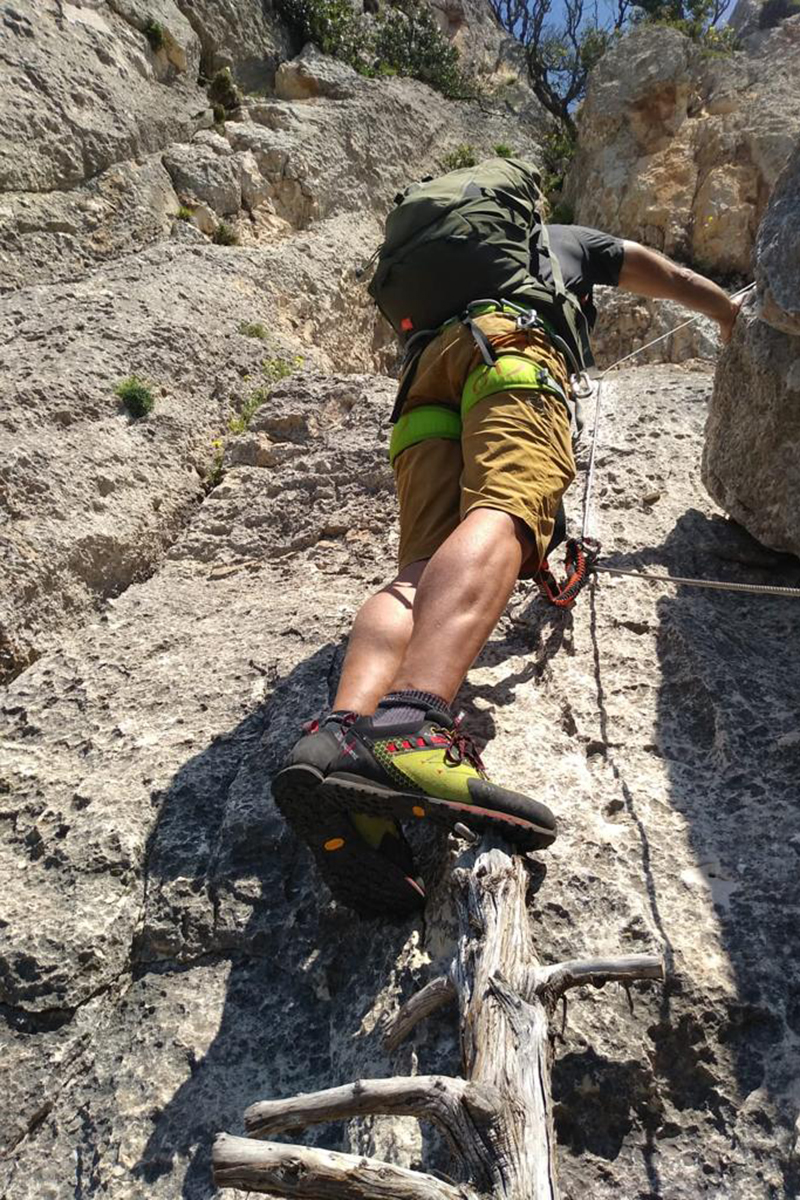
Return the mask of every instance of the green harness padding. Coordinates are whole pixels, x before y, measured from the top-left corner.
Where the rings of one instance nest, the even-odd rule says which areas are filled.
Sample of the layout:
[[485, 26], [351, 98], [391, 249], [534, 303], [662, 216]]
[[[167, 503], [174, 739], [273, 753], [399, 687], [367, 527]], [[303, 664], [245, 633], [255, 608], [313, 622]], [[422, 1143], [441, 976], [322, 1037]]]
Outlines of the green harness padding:
[[389, 457], [392, 466], [399, 455], [411, 446], [432, 438], [460, 440], [463, 418], [480, 400], [505, 390], [528, 390], [547, 391], [557, 395], [566, 405], [567, 401], [562, 387], [546, 367], [535, 363], [525, 356], [512, 353], [501, 354], [494, 366], [479, 365], [469, 375], [463, 390], [460, 413], [445, 405], [422, 405], [401, 416], [394, 424], [390, 440]]
[[460, 414], [453, 409], [442, 405], [423, 405], [413, 409], [399, 418], [393, 427], [390, 441], [389, 458], [392, 465], [399, 454], [411, 446], [431, 438], [443, 438], [451, 440], [460, 440], [462, 424]]
[[562, 387], [547, 368], [522, 355], [501, 352], [495, 364], [491, 366], [481, 364], [472, 371], [468, 377], [462, 393], [461, 410], [462, 418], [482, 399], [502, 391], [517, 390], [528, 390], [547, 391], [555, 394], [567, 405], [567, 398]]

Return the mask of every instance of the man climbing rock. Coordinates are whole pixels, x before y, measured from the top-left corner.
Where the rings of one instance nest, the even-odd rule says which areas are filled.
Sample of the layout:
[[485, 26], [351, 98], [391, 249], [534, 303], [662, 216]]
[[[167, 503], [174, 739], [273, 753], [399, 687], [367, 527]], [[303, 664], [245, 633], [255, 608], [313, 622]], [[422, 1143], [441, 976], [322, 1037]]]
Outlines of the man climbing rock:
[[538, 172], [517, 160], [490, 160], [471, 171], [455, 172], [398, 198], [401, 217], [409, 194], [421, 201], [415, 227], [392, 245], [392, 217], [371, 291], [408, 346], [390, 450], [400, 508], [399, 565], [395, 578], [365, 602], [355, 619], [333, 709], [310, 727], [272, 783], [276, 802], [295, 831], [308, 844], [332, 893], [341, 902], [366, 914], [407, 913], [424, 905], [425, 895], [399, 822], [433, 821], [450, 828], [460, 822], [476, 831], [496, 828], [520, 851], [545, 848], [556, 838], [556, 819], [544, 802], [488, 780], [479, 755], [451, 709], [462, 681], [501, 617], [517, 580], [536, 575], [552, 541], [563, 494], [575, 476], [570, 423], [570, 366], [587, 362], [594, 285], [609, 284], [644, 296], [673, 299], [718, 321], [723, 341], [729, 339], [738, 308], [716, 284], [638, 244], [582, 227], [538, 224]]

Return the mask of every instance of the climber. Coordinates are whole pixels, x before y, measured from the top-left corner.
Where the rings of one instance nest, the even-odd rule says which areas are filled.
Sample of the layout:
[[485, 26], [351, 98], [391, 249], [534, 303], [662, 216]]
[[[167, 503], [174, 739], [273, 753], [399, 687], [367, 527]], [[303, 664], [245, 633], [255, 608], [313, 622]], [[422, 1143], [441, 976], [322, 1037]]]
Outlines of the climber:
[[[332, 710], [308, 728], [273, 781], [273, 794], [286, 819], [310, 848], [331, 891], [339, 901], [365, 914], [408, 913], [424, 905], [425, 894], [399, 823], [432, 820], [451, 828], [459, 822], [475, 831], [495, 828], [521, 851], [547, 847], [556, 837], [555, 817], [544, 802], [489, 782], [478, 753], [451, 710], [466, 673], [496, 626], [518, 579], [534, 575], [552, 540], [561, 497], [576, 475], [567, 407], [569, 328], [556, 335], [553, 310], [542, 303], [542, 286], [553, 288], [553, 260], [585, 323], [573, 323], [572, 351], [587, 358], [586, 330], [594, 323], [593, 287], [605, 283], [645, 296], [673, 299], [717, 321], [723, 342], [729, 340], [738, 309], [714, 283], [638, 244], [585, 227], [552, 225], [528, 243], [531, 294], [546, 320], [521, 318], [513, 304], [525, 298], [525, 283], [496, 303], [483, 303], [427, 332], [415, 361], [409, 361], [401, 385], [402, 413], [394, 428], [391, 453], [400, 509], [399, 569], [394, 579], [365, 602], [356, 617]], [[506, 179], [527, 166], [506, 160]], [[479, 285], [471, 300], [491, 294]], [[463, 296], [450, 312], [464, 310]]]

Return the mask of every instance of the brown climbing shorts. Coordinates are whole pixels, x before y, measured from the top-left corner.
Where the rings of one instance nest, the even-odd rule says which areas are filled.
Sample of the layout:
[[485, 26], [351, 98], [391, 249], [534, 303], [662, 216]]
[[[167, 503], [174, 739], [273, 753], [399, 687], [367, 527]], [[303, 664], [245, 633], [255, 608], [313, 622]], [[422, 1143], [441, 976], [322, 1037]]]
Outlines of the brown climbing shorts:
[[[523, 520], [536, 542], [536, 551], [522, 565], [520, 577], [533, 575], [545, 556], [561, 497], [576, 475], [568, 411], [559, 396], [543, 391], [518, 389], [488, 395], [472, 407], [463, 419], [461, 441], [433, 437], [402, 450], [393, 464], [400, 509], [399, 569], [433, 554], [471, 510], [478, 508], [499, 509]], [[403, 410], [404, 414], [421, 405], [444, 405], [460, 412], [462, 393], [468, 375], [483, 361], [470, 331], [458, 322], [441, 332], [422, 352]], [[492, 312], [474, 320], [496, 350], [512, 350], [547, 368], [567, 391], [568, 385], [566, 362], [541, 331], [518, 331], [513, 316]]]

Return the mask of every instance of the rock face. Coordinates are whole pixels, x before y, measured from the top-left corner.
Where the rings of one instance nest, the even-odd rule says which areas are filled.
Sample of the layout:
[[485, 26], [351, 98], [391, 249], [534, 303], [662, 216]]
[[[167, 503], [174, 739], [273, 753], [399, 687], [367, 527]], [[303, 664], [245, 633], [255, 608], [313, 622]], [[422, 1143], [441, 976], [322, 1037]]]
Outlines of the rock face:
[[[454, 1025], [443, 1011], [389, 1061], [380, 1041], [380, 1020], [452, 957], [448, 846], [418, 828], [414, 847], [431, 896], [424, 922], [361, 922], [332, 902], [272, 803], [269, 781], [304, 719], [332, 702], [349, 623], [365, 595], [392, 575], [396, 543], [388, 442], [394, 348], [352, 271], [378, 244], [381, 217], [400, 184], [438, 169], [461, 142], [484, 154], [501, 141], [534, 156], [542, 116], [522, 99], [457, 105], [408, 80], [366, 80], [310, 49], [288, 62], [279, 25], [261, 0], [20, 0], [2, 4], [0, 338], [4, 401], [0, 413], [0, 876], [0, 1058], [5, 1089], [0, 1117], [0, 1196], [10, 1199], [211, 1200], [210, 1147], [216, 1130], [236, 1131], [249, 1102], [378, 1075], [459, 1070]], [[667, 987], [638, 989], [632, 1015], [623, 999], [580, 995], [570, 1007], [554, 1075], [563, 1200], [709, 1196], [764, 1200], [800, 1196], [796, 1141], [798, 1004], [796, 780], [800, 766], [797, 600], [768, 600], [603, 578], [568, 614], [543, 608], [530, 584], [522, 585], [459, 696], [493, 774], [552, 803], [562, 825], [554, 850], [532, 863], [530, 913], [542, 961], [647, 950], [665, 956]], [[697, 465], [711, 376], [707, 370], [654, 365], [612, 374], [604, 384], [593, 523], [612, 565], [800, 586], [798, 563], [765, 550], [721, 516], [700, 487]], [[378, 1118], [318, 1129], [305, 1140], [445, 1173], [453, 1171], [442, 1140], [409, 1119]], [[797, 390], [791, 335], [745, 313], [722, 366], [733, 386], [779, 373]], [[759, 286], [783, 322], [797, 316], [788, 264], [794, 178], [782, 181], [764, 227]], [[212, 128], [199, 74], [225, 65], [265, 86], [246, 95], [239, 118]], [[608, 298], [602, 344], [615, 359], [664, 318]], [[485, 26], [487, 54], [508, 71], [493, 20], [478, 4], [449, 12], [471, 48]], [[134, 419], [115, 390], [131, 374], [150, 387], [153, 411]], [[696, 334], [670, 354], [711, 352]], [[567, 503], [577, 526], [580, 490]], [[772, 147], [780, 157], [788, 115]]]
[[629, 35], [603, 58], [593, 74], [581, 115], [579, 147], [565, 190], [579, 222], [630, 237], [716, 272], [748, 274], [756, 231], [770, 193], [800, 133], [800, 18], [791, 18], [764, 35], [755, 50], [716, 59], [704, 59], [688, 38], [675, 30], [646, 28]]
[[757, 297], [744, 310], [735, 324], [733, 340], [719, 361], [708, 421], [703, 459], [703, 478], [712, 496], [755, 537], [772, 548], [800, 555], [800, 304], [798, 232], [800, 221], [800, 144], [779, 181], [758, 234], [756, 263]]
[[[217, 45], [216, 25], [203, 25], [201, 8], [164, 6], [156, 11], [166, 46], [154, 54], [143, 31], [148, 15], [120, 3], [108, 8], [43, 5], [9, 19], [20, 65], [32, 54], [44, 85], [23, 85], [21, 70], [0, 100], [14, 119], [18, 104], [34, 131], [23, 151], [6, 157], [8, 188], [0, 204], [0, 252], [6, 296], [0, 298], [0, 337], [9, 366], [2, 428], [14, 445], [0, 467], [0, 503], [5, 526], [0, 555], [6, 581], [0, 595], [0, 679], [29, 663], [53, 635], [79, 621], [83, 612], [149, 573], [199, 498], [230, 418], [263, 383], [262, 364], [278, 361], [357, 371], [384, 368], [395, 360], [394, 342], [354, 274], [380, 241], [382, 218], [399, 186], [440, 169], [453, 146], [470, 141], [482, 155], [509, 136], [505, 109], [498, 105], [452, 103], [412, 80], [372, 81], [309, 50], [283, 73], [316, 82], [317, 100], [297, 102], [250, 95], [239, 120], [198, 130], [208, 99], [196, 83], [201, 45]], [[74, 93], [91, 51], [110, 72], [91, 76], [115, 104], [131, 103], [124, 82], [138, 68], [136, 102], [111, 141], [101, 135], [117, 109], [104, 113], [88, 93], [86, 117], [74, 129], [53, 97]], [[156, 409], [142, 425], [131, 425], [113, 391], [131, 373], [144, 378], [155, 390]], [[535, 124], [526, 118], [515, 126], [515, 146], [521, 154], [536, 154]], [[64, 153], [75, 167], [53, 165], [53, 127], [65, 121]], [[186, 62], [181, 69], [160, 60], [180, 37]], [[45, 462], [52, 463], [42, 503], [39, 479]], [[238, 247], [211, 244], [222, 232], [239, 240]], [[239, 332], [254, 326], [260, 337]]]
[[800, 140], [777, 184], [758, 234], [756, 250], [756, 277], [763, 318], [775, 328], [792, 335], [800, 335], [800, 237], [797, 230], [800, 225]]
[[[648, 363], [679, 363], [694, 359], [715, 362], [720, 346], [716, 323], [708, 318], [695, 316], [673, 302], [648, 300], [610, 287], [597, 287], [594, 294], [599, 315], [592, 335], [592, 347], [598, 367], [604, 369], [636, 350], [628, 365], [642, 365]], [[650, 341], [657, 343], [644, 349]]]
[[[262, 467], [234, 465], [195, 513], [159, 568], [23, 673], [4, 693], [2, 785], [9, 822], [2, 849], [6, 893], [0, 978], [6, 1019], [3, 1058], [10, 1099], [3, 1116], [9, 1146], [0, 1191], [19, 1200], [93, 1191], [110, 1196], [209, 1197], [209, 1144], [216, 1129], [237, 1130], [242, 1108], [254, 1100], [397, 1071], [457, 1071], [458, 1051], [446, 1010], [389, 1061], [381, 1049], [377, 1023], [451, 954], [444, 850], [421, 838], [421, 859], [432, 893], [425, 925], [358, 921], [329, 902], [303, 849], [282, 826], [267, 784], [300, 720], [330, 701], [344, 633], [360, 598], [392, 570], [392, 486], [384, 449], [393, 384], [388, 378], [303, 376], [280, 384], [250, 432], [231, 444], [231, 459], [253, 437], [269, 451]], [[523, 587], [461, 693], [493, 773], [541, 794], [559, 811], [562, 835], [535, 873], [530, 914], [544, 961], [591, 952], [664, 952], [670, 976], [665, 990], [638, 987], [632, 1016], [623, 997], [582, 995], [572, 1002], [554, 1072], [563, 1196], [649, 1195], [654, 1183], [674, 1200], [693, 1200], [709, 1186], [747, 1200], [798, 1194], [792, 1151], [797, 910], [793, 789], [799, 762], [793, 603], [606, 581], [569, 616], [555, 616]], [[624, 372], [606, 383], [595, 511], [611, 563], [797, 584], [800, 577], [719, 518], [700, 489], [695, 466], [710, 376], [673, 367]], [[317, 1131], [310, 1140], [448, 1172], [446, 1149], [412, 1122], [386, 1118]], [[757, 667], [781, 656], [781, 675]]]

